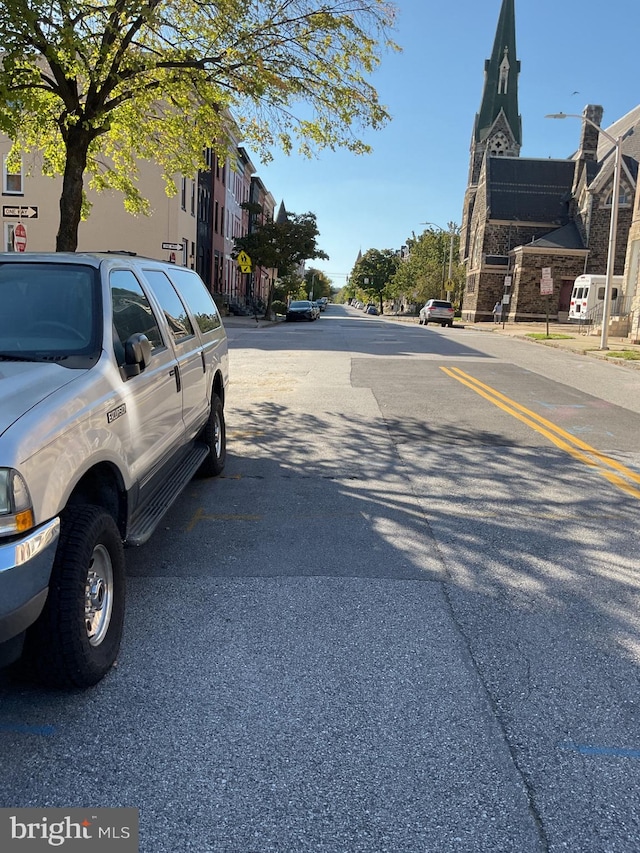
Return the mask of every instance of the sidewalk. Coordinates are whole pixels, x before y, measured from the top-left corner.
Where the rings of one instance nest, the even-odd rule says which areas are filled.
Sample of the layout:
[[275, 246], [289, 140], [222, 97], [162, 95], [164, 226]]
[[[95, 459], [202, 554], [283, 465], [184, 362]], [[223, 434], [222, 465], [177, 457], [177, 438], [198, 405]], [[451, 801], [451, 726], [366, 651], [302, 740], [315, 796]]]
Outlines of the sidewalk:
[[[459, 318], [454, 324], [454, 328], [466, 329], [516, 338], [547, 346], [608, 360], [640, 370], [640, 344], [633, 344], [626, 338], [608, 335], [608, 349], [604, 351], [600, 349], [601, 337], [600, 332], [588, 334], [583, 333], [576, 324], [549, 323], [549, 336], [562, 335], [567, 337], [558, 338], [540, 339], [531, 336], [536, 335], [546, 336], [547, 330], [546, 321], [529, 323], [523, 322], [500, 324], [485, 322], [464, 324]], [[418, 324], [418, 318], [413, 316], [385, 315], [385, 319], [396, 320], [401, 322]], [[626, 351], [637, 353], [638, 360], [628, 358], [615, 358], [611, 353]]]
[[265, 320], [263, 316], [259, 315], [256, 321], [255, 315], [239, 316], [232, 314], [221, 318], [226, 329], [233, 328], [266, 328], [276, 326], [282, 320], [272, 321]]
[[608, 350], [600, 350], [601, 335], [599, 331], [585, 334], [576, 324], [548, 323], [549, 336], [560, 335], [567, 336], [562, 338], [537, 339], [531, 335], [547, 335], [547, 322], [529, 323], [521, 322], [500, 324], [486, 323], [470, 324], [466, 327], [485, 332], [519, 338], [548, 346], [605, 359], [640, 369], [640, 361], [628, 358], [616, 358], [611, 354], [626, 351], [636, 353], [640, 360], [640, 345], [631, 343], [626, 338], [608, 335]]

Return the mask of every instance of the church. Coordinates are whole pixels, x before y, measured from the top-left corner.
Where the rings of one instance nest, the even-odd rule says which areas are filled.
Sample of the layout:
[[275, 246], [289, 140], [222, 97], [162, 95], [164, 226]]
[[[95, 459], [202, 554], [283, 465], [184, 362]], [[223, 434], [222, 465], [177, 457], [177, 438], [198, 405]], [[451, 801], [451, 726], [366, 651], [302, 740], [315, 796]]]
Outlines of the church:
[[[603, 106], [585, 106], [577, 151], [567, 159], [521, 158], [522, 123], [518, 108], [518, 79], [521, 65], [517, 57], [514, 0], [503, 0], [490, 60], [486, 60], [483, 94], [472, 132], [468, 181], [464, 199], [460, 237], [460, 259], [467, 269], [462, 305], [463, 322], [491, 321], [494, 302], [503, 301], [503, 316], [509, 322], [545, 320], [566, 321], [574, 279], [583, 274], [606, 275], [612, 205], [618, 204], [617, 233], [614, 275], [623, 275], [640, 159], [640, 105], [600, 133]], [[622, 138], [619, 198], [614, 200], [615, 139]], [[542, 270], [551, 270], [553, 294], [541, 295]], [[620, 305], [630, 302], [634, 293], [620, 294]]]

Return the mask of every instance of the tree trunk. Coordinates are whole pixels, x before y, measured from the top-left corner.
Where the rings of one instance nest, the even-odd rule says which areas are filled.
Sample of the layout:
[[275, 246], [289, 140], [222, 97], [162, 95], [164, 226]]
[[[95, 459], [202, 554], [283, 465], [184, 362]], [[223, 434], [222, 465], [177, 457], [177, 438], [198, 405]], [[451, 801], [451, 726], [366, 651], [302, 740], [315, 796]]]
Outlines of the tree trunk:
[[87, 163], [88, 150], [91, 140], [91, 135], [83, 128], [76, 126], [68, 129], [66, 135], [66, 147], [67, 153], [60, 204], [60, 221], [56, 241], [56, 252], [75, 252], [78, 244], [78, 229], [81, 218], [83, 195], [83, 178]]
[[272, 320], [272, 308], [274, 289], [274, 280], [270, 279], [267, 297], [267, 304], [265, 309], [264, 318], [266, 320]]

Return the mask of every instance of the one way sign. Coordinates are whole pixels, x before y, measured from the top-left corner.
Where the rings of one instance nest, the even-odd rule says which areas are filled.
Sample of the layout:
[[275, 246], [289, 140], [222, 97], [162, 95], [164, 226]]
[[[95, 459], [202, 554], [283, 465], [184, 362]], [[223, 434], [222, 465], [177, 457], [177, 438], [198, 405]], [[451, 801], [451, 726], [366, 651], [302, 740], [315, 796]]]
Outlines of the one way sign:
[[3, 218], [14, 218], [25, 219], [38, 218], [38, 208], [31, 206], [20, 206], [16, 207], [8, 206], [3, 206], [2, 213]]

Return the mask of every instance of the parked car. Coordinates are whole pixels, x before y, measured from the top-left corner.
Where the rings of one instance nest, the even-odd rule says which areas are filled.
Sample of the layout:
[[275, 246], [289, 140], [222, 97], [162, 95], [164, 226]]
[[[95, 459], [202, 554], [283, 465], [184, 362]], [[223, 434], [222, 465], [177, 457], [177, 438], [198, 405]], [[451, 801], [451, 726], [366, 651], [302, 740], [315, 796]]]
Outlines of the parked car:
[[223, 470], [226, 452], [224, 406], [228, 381], [227, 336], [214, 301], [198, 275], [185, 267], [124, 254], [7, 253], [0, 255], [0, 603], [0, 664], [5, 665], [24, 655], [35, 674], [47, 685], [85, 687], [97, 683], [115, 663], [121, 640], [125, 608], [125, 567], [123, 546], [144, 544], [195, 474], [214, 477]]
[[315, 314], [315, 319], [319, 318], [320, 317], [321, 309], [319, 304], [317, 301], [313, 300], [311, 303]]
[[318, 304], [321, 312], [326, 310], [326, 309], [328, 302], [328, 298], [326, 297], [320, 297], [317, 301]]
[[454, 318], [454, 309], [451, 302], [445, 300], [429, 299], [419, 313], [419, 324], [428, 325], [429, 322], [435, 322], [440, 323], [443, 327], [446, 326], [452, 327]]
[[317, 318], [316, 311], [313, 306], [311, 301], [307, 300], [297, 300], [291, 302], [288, 307], [285, 318], [287, 322], [298, 321], [312, 321]]
[[369, 304], [365, 309], [365, 313], [373, 315], [378, 315], [378, 310], [375, 305], [371, 304]]

